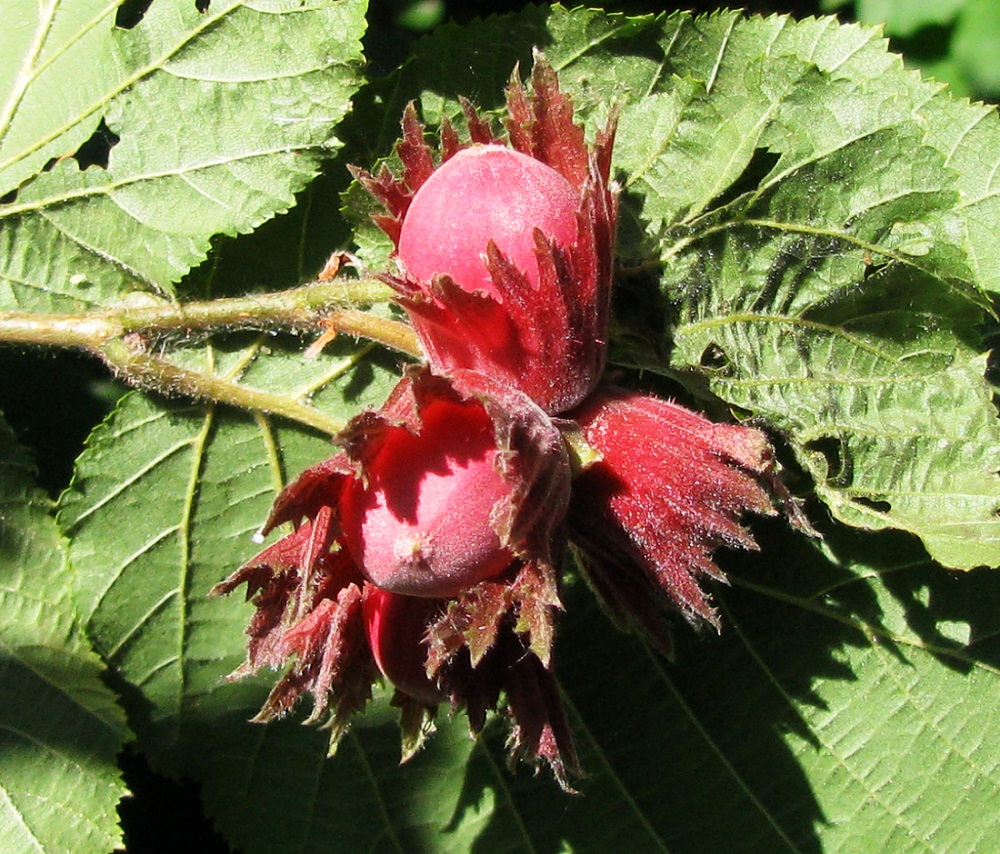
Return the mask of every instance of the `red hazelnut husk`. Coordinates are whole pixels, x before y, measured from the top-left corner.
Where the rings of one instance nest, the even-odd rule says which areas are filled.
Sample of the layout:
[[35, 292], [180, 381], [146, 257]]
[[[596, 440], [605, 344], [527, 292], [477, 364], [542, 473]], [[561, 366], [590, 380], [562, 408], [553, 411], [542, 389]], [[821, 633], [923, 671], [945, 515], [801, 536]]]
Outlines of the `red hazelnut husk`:
[[589, 150], [581, 127], [574, 124], [571, 100], [559, 90], [557, 76], [542, 55], [536, 53], [530, 96], [514, 74], [507, 90], [506, 142], [463, 100], [471, 141], [462, 144], [447, 120], [441, 129], [441, 162], [437, 168], [412, 104], [403, 116], [403, 140], [396, 149], [404, 169], [398, 177], [384, 167], [376, 176], [355, 168], [354, 175], [390, 212], [374, 219], [394, 241], [401, 274], [386, 277], [408, 314], [432, 369], [443, 376], [469, 369], [525, 393], [549, 414], [561, 413], [580, 403], [600, 380], [606, 358], [618, 191], [609, 176], [616, 121], [614, 114]]
[[401, 708], [405, 758], [418, 748], [440, 702], [466, 711], [473, 732], [481, 730], [488, 710], [502, 706], [511, 719], [511, 753], [529, 762], [546, 761], [566, 787], [578, 764], [550, 667], [555, 612], [560, 606], [554, 554], [561, 554], [570, 485], [570, 465], [558, 427], [522, 391], [494, 386], [488, 378], [458, 371], [455, 382], [415, 368], [406, 374], [380, 409], [356, 416], [338, 438], [342, 451], [306, 471], [278, 497], [262, 533], [291, 522], [296, 529], [261, 552], [211, 592], [226, 595], [244, 582], [257, 610], [250, 623], [247, 661], [232, 676], [289, 665], [256, 720], [267, 721], [290, 710], [305, 692], [315, 698], [310, 722], [327, 716], [334, 748], [351, 718], [370, 699], [372, 683], [381, 676], [396, 688], [394, 703]]
[[466, 713], [473, 733], [482, 730], [489, 710], [502, 709], [511, 720], [509, 747], [512, 758], [547, 763], [566, 790], [580, 769], [551, 666], [555, 616], [560, 606], [558, 560], [570, 535], [586, 579], [618, 623], [645, 633], [670, 653], [670, 611], [679, 611], [691, 624], [719, 626], [719, 617], [700, 581], [726, 578], [713, 559], [718, 547], [757, 549], [743, 516], [776, 514], [776, 501], [803, 529], [810, 530], [776, 479], [770, 444], [758, 429], [715, 423], [674, 403], [598, 382], [605, 366], [618, 190], [609, 178], [615, 114], [589, 150], [551, 67], [536, 53], [530, 96], [515, 75], [507, 90], [506, 142], [463, 100], [470, 141], [464, 144], [444, 121], [438, 166], [411, 104], [404, 115], [400, 173], [353, 171], [389, 212], [375, 219], [395, 243], [399, 274], [387, 276], [420, 339], [430, 368], [410, 368], [380, 409], [359, 414], [337, 438], [339, 452], [304, 472], [278, 496], [263, 533], [289, 522], [295, 529], [213, 589], [226, 594], [244, 582], [257, 610], [250, 623], [247, 661], [233, 676], [288, 664], [258, 720], [285, 713], [305, 692], [314, 695], [312, 720], [327, 716], [335, 745], [352, 714], [364, 707], [379, 677], [393, 685], [403, 731], [404, 759], [419, 747], [441, 702]]
[[366, 638], [362, 610], [364, 579], [343, 551], [329, 551], [333, 541], [332, 513], [329, 508], [321, 508], [312, 519], [304, 521], [296, 530], [265, 549], [209, 592], [211, 596], [227, 594], [246, 583], [246, 596], [257, 608], [245, 632], [249, 637], [246, 661], [227, 678], [234, 680], [248, 676], [264, 668], [275, 669], [291, 664], [275, 686], [253, 722], [265, 723], [287, 714], [305, 693], [312, 694], [314, 705], [306, 723], [324, 720], [330, 731], [331, 753], [348, 727], [351, 717], [367, 705], [378, 670]]
[[745, 514], [775, 515], [776, 484], [771, 446], [763, 433], [753, 428], [715, 423], [675, 403], [613, 386], [602, 386], [568, 417], [573, 418], [596, 457], [575, 479], [569, 522], [570, 537], [582, 556], [581, 565], [591, 585], [619, 624], [643, 631], [669, 653], [671, 645], [669, 625], [663, 615], [676, 609], [691, 623], [719, 627], [718, 614], [698, 581], [705, 578], [726, 581], [712, 555], [719, 546], [756, 550], [758, 545], [741, 520]]

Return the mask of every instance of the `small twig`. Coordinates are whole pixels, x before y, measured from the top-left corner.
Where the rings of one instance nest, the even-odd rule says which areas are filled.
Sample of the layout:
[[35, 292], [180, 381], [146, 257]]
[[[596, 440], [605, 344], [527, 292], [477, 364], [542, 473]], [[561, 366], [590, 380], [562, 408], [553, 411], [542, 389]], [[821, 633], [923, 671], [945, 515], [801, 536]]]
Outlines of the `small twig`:
[[333, 311], [321, 321], [321, 325], [332, 331], [372, 340], [396, 350], [414, 356], [419, 356], [421, 352], [416, 334], [407, 324], [376, 316], [368, 312], [352, 309]]
[[124, 341], [116, 339], [108, 342], [98, 349], [97, 353], [116, 374], [132, 385], [232, 405], [242, 409], [280, 416], [333, 435], [341, 431], [345, 425], [342, 421], [289, 397], [250, 388], [220, 377], [180, 367], [162, 358], [130, 348]]
[[[0, 312], [0, 342], [69, 347], [86, 346], [132, 333], [148, 336], [182, 332], [258, 329], [293, 331], [317, 330], [336, 310], [390, 300], [394, 294], [385, 284], [373, 279], [312, 283], [285, 291], [232, 298], [136, 307], [124, 307], [74, 314], [41, 314], [25, 312]], [[398, 327], [409, 328], [382, 318], [372, 318], [379, 322], [364, 328], [356, 323], [349, 331], [414, 355], [420, 354], [414, 338], [401, 335]], [[388, 340], [381, 340], [377, 334], [385, 334]]]
[[416, 336], [407, 324], [357, 310], [357, 305], [388, 301], [394, 292], [375, 278], [351, 280], [319, 281], [281, 292], [214, 300], [119, 308], [75, 314], [51, 314], [0, 312], [0, 343], [83, 349], [101, 358], [117, 376], [131, 385], [233, 405], [244, 409], [275, 414], [332, 434], [343, 428], [342, 422], [290, 397], [252, 389], [217, 375], [181, 367], [149, 351], [148, 339], [166, 335], [255, 329], [292, 332], [343, 333], [366, 338], [412, 356], [420, 353]]

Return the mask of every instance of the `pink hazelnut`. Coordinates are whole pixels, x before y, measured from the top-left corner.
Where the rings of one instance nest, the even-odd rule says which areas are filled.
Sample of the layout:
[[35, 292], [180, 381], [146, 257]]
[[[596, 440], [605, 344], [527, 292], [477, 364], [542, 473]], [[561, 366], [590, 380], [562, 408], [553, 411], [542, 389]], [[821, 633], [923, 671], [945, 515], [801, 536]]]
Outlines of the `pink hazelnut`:
[[417, 191], [403, 220], [397, 253], [409, 277], [429, 283], [436, 275], [447, 274], [466, 292], [480, 291], [499, 297], [487, 265], [487, 245], [491, 241], [536, 289], [540, 281], [534, 234], [536, 228], [557, 245], [568, 248], [577, 242], [577, 212], [580, 206], [580, 193], [556, 170], [534, 158], [502, 146], [488, 145], [464, 149], [442, 164]]
[[514, 559], [495, 529], [496, 507], [510, 500], [511, 489], [498, 470], [492, 419], [478, 401], [441, 398], [427, 402], [421, 412], [419, 433], [403, 427], [392, 428], [366, 466], [364, 478], [347, 481], [339, 508], [346, 545], [365, 576], [379, 588], [410, 596], [447, 597], [503, 571]]
[[446, 699], [444, 694], [434, 685], [426, 673], [425, 666], [428, 650], [424, 634], [439, 604], [433, 600], [396, 595], [369, 585], [364, 592], [363, 611], [370, 648], [381, 673], [396, 688], [427, 706], [434, 706]]

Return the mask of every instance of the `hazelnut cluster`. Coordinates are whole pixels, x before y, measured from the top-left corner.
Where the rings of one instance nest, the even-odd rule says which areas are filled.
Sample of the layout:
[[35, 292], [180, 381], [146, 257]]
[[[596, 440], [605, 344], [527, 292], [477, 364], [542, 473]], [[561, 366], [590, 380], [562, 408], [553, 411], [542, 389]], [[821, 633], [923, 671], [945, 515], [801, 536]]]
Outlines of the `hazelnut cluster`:
[[258, 718], [265, 721], [288, 711], [305, 692], [315, 698], [311, 720], [326, 719], [335, 744], [354, 713], [364, 707], [378, 678], [391, 682], [401, 714], [405, 757], [418, 748], [440, 703], [465, 712], [474, 733], [498, 707], [509, 716], [511, 757], [548, 763], [565, 789], [580, 769], [553, 672], [553, 643], [560, 604], [561, 559], [568, 539], [576, 545], [583, 574], [614, 619], [668, 645], [670, 610], [695, 623], [719, 624], [699, 578], [723, 576], [711, 557], [717, 546], [756, 548], [741, 520], [744, 513], [774, 514], [772, 450], [762, 432], [713, 422], [674, 403], [604, 382], [618, 197], [610, 172], [616, 125], [615, 114], [590, 148], [551, 67], [537, 54], [529, 93], [515, 75], [508, 88], [504, 138], [463, 101], [470, 139], [463, 143], [447, 121], [442, 128], [438, 164], [411, 105], [404, 114], [400, 173], [353, 171], [387, 211], [375, 220], [394, 242], [397, 271], [386, 275], [421, 342], [426, 364], [408, 369], [381, 409], [359, 413], [337, 439], [338, 453], [302, 473], [277, 499], [264, 532], [290, 521], [295, 530], [264, 550], [214, 589], [226, 594], [244, 583], [254, 603], [247, 660], [235, 675], [288, 665]]

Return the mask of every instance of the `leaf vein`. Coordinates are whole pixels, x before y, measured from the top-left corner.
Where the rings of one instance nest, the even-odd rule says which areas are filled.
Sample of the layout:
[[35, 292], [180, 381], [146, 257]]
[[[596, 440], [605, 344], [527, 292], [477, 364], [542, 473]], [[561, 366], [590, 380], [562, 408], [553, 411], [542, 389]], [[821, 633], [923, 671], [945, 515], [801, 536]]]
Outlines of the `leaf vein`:
[[114, 645], [106, 651], [105, 656], [110, 660], [116, 659], [122, 649], [129, 644], [144, 627], [174, 599], [178, 596], [178, 590], [170, 590], [165, 593], [145, 611], [127, 631], [123, 633]]
[[393, 846], [401, 854], [405, 854], [405, 849], [400, 840], [391, 819], [387, 803], [363, 748], [361, 741], [352, 729], [348, 735], [357, 753], [366, 778], [371, 788], [378, 807], [380, 817], [385, 825], [385, 831]]
[[67, 533], [76, 529], [80, 523], [119, 497], [143, 478], [176, 454], [192, 447], [194, 443], [192, 439], [184, 439], [177, 442], [154, 457], [128, 477], [118, 483], [103, 497], [74, 518], [68, 528]]
[[564, 57], [554, 64], [555, 71], [563, 71], [575, 62], [605, 42], [615, 37], [620, 33], [628, 28], [628, 19], [602, 33], [599, 37], [592, 39], [574, 52]]
[[599, 757], [601, 764], [624, 800], [631, 808], [641, 825], [646, 831], [659, 850], [664, 852], [668, 851], [659, 835], [651, 824], [645, 813], [639, 806], [617, 772], [599, 741], [590, 730], [579, 710], [566, 693], [560, 686], [560, 691], [568, 709], [577, 722], [579, 728], [584, 730], [587, 734], [593, 751]]
[[121, 80], [89, 105], [82, 107], [80, 112], [62, 125], [36, 140], [32, 146], [0, 165], [1, 171], [41, 149], [71, 128], [104, 107], [115, 97], [136, 84], [144, 78], [162, 68], [166, 61], [194, 40], [205, 30], [243, 5], [241, 0], [220, 11], [216, 9], [216, 4], [211, 4], [209, 12], [199, 17], [198, 25], [182, 36], [178, 43], [161, 55]]
[[717, 742], [707, 730], [683, 697], [675, 684], [665, 671], [661, 661], [648, 645], [643, 644], [653, 666], [684, 712], [686, 717], [712, 753], [723, 766], [750, 803], [773, 829], [775, 833], [791, 851], [800, 852], [800, 850], [784, 831], [777, 819], [755, 793], [733, 764]]

